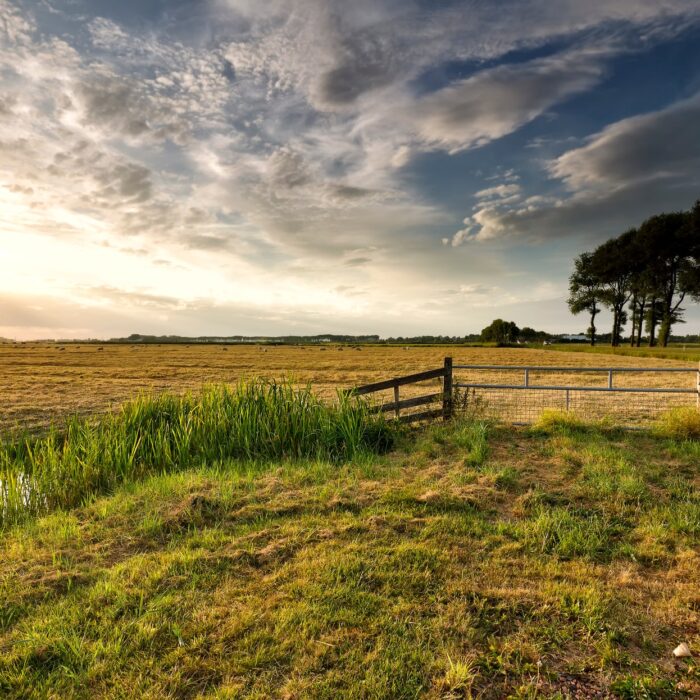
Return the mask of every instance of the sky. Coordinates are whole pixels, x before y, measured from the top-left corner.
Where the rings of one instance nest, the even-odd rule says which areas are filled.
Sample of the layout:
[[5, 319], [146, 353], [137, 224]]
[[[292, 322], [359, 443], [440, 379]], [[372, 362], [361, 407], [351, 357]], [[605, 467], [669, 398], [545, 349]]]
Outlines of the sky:
[[[551, 332], [583, 332], [588, 319], [567, 313], [567, 281], [574, 257], [656, 213], [689, 208], [700, 195], [700, 1], [689, 0], [161, 0], [0, 0], [0, 336], [18, 339], [108, 337], [137, 333], [194, 335], [350, 333], [462, 335], [478, 331], [497, 316]], [[700, 312], [691, 307], [679, 332], [700, 333]]]

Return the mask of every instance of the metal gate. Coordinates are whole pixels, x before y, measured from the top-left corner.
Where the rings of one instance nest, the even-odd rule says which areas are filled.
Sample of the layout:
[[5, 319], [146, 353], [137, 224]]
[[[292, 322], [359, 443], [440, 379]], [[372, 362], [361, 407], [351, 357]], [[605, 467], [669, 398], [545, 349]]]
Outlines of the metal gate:
[[[468, 411], [517, 424], [527, 424], [536, 420], [546, 408], [574, 412], [585, 420], [611, 418], [615, 423], [633, 426], [647, 424], [660, 413], [674, 407], [689, 406], [700, 408], [700, 367], [571, 367], [491, 365], [454, 365], [454, 411]], [[507, 380], [511, 377], [520, 375], [522, 383]], [[579, 381], [582, 375], [591, 381], [584, 384]]]

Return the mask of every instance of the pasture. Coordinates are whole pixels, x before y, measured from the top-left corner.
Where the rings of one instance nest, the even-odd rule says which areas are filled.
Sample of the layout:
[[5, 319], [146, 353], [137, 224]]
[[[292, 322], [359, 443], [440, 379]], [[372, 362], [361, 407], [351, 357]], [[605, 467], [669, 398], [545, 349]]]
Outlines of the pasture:
[[[329, 401], [339, 389], [440, 366], [448, 353], [457, 364], [679, 366], [678, 361], [519, 349], [421, 347], [147, 346], [42, 345], [0, 346], [2, 424], [36, 427], [38, 437], [0, 446], [0, 484], [4, 521], [0, 520], [0, 697], [10, 698], [320, 699], [406, 700], [663, 699], [700, 697], [700, 418], [693, 407], [635, 433], [577, 419], [573, 414], [545, 413], [529, 428], [518, 428], [465, 414], [415, 430], [403, 430], [360, 404]], [[684, 641], [694, 655], [676, 660], [671, 651]], [[632, 378], [620, 373], [619, 383], [659, 381], [653, 375]], [[46, 434], [46, 427], [74, 417], [65, 430]], [[291, 378], [295, 384], [268, 384], [258, 378]], [[687, 376], [667, 375], [663, 382], [687, 384]], [[142, 390], [159, 394], [129, 401]], [[311, 383], [323, 396], [298, 387]], [[220, 384], [250, 380], [229, 390]], [[586, 382], [606, 381], [586, 372]]]
[[[0, 430], [19, 425], [24, 428], [42, 428], [75, 415], [90, 415], [106, 411], [142, 392], [180, 392], [200, 389], [202, 385], [214, 383], [234, 383], [241, 379], [261, 376], [272, 379], [290, 377], [299, 385], [311, 384], [321, 396], [334, 397], [336, 390], [441, 366], [446, 355], [452, 355], [456, 364], [532, 365], [575, 367], [596, 365], [627, 366], [689, 366], [688, 360], [636, 356], [598, 354], [555, 352], [546, 349], [461, 347], [339, 346], [333, 345], [309, 346], [130, 345], [46, 344], [0, 344]], [[661, 381], [671, 386], [687, 387], [689, 378], [670, 375], [661, 380], [657, 377], [620, 377], [620, 384], [652, 385]], [[513, 380], [513, 375], [479, 374], [488, 382]], [[548, 375], [548, 381], [565, 381], [567, 377]], [[591, 382], [604, 382], [604, 376], [589, 377]]]
[[340, 465], [321, 460], [204, 464], [122, 485], [109, 494], [8, 530], [0, 538], [0, 695], [5, 698], [249, 698], [483, 699], [694, 698], [700, 694], [700, 675], [693, 659], [673, 659], [672, 650], [683, 641], [694, 651], [700, 646], [700, 443], [579, 426], [554, 418], [530, 429], [504, 429], [481, 423], [438, 424], [409, 437], [388, 455], [365, 456]]

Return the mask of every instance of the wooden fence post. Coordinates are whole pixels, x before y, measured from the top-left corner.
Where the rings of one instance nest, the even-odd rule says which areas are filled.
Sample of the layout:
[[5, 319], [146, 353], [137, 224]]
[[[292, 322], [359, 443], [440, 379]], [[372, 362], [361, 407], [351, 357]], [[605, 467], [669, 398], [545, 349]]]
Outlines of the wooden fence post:
[[444, 360], [443, 396], [443, 419], [446, 421], [452, 418], [453, 411], [453, 391], [452, 387], [453, 383], [452, 361], [452, 357], [445, 357]]

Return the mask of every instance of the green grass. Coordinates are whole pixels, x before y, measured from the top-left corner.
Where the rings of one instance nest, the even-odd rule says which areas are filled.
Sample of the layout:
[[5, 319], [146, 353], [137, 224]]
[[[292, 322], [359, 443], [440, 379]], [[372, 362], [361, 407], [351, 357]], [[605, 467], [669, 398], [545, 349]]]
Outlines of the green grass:
[[589, 353], [594, 354], [617, 355], [685, 361], [692, 363], [700, 362], [700, 347], [696, 344], [671, 344], [665, 348], [661, 347], [642, 347], [638, 348], [628, 346], [612, 347], [608, 345], [597, 345], [593, 347], [583, 344], [560, 344], [556, 345], [543, 346], [544, 350], [560, 352]]
[[117, 485], [156, 473], [165, 473], [203, 464], [216, 464], [232, 459], [250, 462], [309, 459], [342, 462], [370, 452], [386, 450], [393, 443], [395, 430], [380, 415], [371, 413], [366, 402], [341, 396], [336, 404], [323, 403], [309, 388], [297, 389], [290, 384], [254, 380], [234, 387], [214, 386], [204, 389], [200, 394], [143, 396], [96, 420], [72, 419], [62, 431], [52, 430], [45, 438], [11, 437], [0, 443], [0, 529], [21, 519], [63, 507], [77, 506], [93, 496], [113, 490]]
[[700, 646], [700, 477], [697, 441], [550, 421], [530, 430], [459, 420], [402, 436], [388, 454], [364, 449], [351, 456], [287, 453], [277, 460], [220, 458], [172, 471], [162, 470], [113, 486], [108, 494], [8, 527], [0, 536], [0, 698], [241, 698], [481, 699], [602, 697], [623, 698], [688, 698], [700, 695], [700, 674], [695, 660], [673, 661], [670, 651], [683, 640], [696, 652]]

